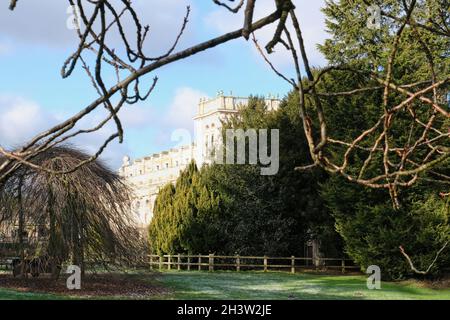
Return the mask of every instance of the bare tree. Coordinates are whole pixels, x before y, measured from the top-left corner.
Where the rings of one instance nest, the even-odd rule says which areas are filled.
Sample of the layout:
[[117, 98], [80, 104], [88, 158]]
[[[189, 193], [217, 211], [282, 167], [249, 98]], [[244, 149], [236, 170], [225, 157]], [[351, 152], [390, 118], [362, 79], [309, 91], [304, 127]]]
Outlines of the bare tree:
[[[315, 73], [309, 62], [302, 33], [302, 28], [294, 10], [290, 10], [288, 14], [294, 33], [290, 32], [284, 16], [280, 19], [280, 24], [271, 43], [266, 46], [266, 53], [259, 45], [257, 39], [253, 36], [254, 44], [270, 67], [278, 76], [289, 83], [298, 94], [298, 104], [305, 134], [313, 164], [295, 169], [302, 170], [320, 167], [333, 174], [339, 174], [348, 180], [370, 188], [387, 189], [391, 197], [394, 209], [401, 207], [398, 198], [400, 188], [408, 188], [421, 179], [439, 183], [447, 190], [450, 183], [448, 172], [440, 172], [434, 169], [440, 165], [448, 162], [450, 154], [450, 143], [449, 115], [444, 97], [449, 90], [450, 77], [447, 70], [438, 70], [434, 56], [425, 39], [431, 35], [450, 39], [448, 2], [443, 1], [437, 18], [429, 16], [425, 22], [416, 14], [418, 1], [400, 1], [402, 10], [396, 14], [382, 10], [380, 14], [391, 23], [390, 29], [395, 35], [392, 42], [388, 47], [389, 52], [387, 64], [379, 67], [382, 72], [357, 68], [346, 65], [331, 65]], [[374, 125], [361, 129], [360, 133], [351, 141], [346, 141], [330, 136], [328, 131], [327, 112], [333, 112], [323, 108], [323, 99], [340, 96], [352, 96], [381, 90], [382, 103], [378, 120]], [[428, 68], [429, 80], [416, 83], [396, 83], [394, 76], [394, 67], [399, 51], [400, 43], [407, 27], [417, 39]], [[349, 89], [343, 92], [329, 92], [319, 91], [321, 80], [332, 72], [345, 72], [377, 83], [377, 85]], [[267, 56], [277, 43], [285, 47], [291, 54], [297, 77], [293, 80], [278, 70]], [[392, 129], [397, 120], [409, 116], [410, 126], [408, 139], [399, 144]], [[400, 245], [400, 252], [406, 259], [411, 269], [415, 273], [424, 275], [429, 273], [449, 243], [445, 243], [438, 251], [434, 259], [426, 270], [418, 270], [405, 250]], [[357, 169], [350, 159], [357, 152], [365, 154], [365, 160]], [[368, 7], [379, 2], [363, 1]], [[335, 158], [337, 148], [340, 148], [340, 160]], [[446, 190], [439, 194], [447, 198], [450, 194]], [[416, 128], [422, 129], [418, 134], [412, 134]], [[302, 75], [302, 65], [306, 74]], [[309, 109], [307, 101], [312, 105]]]
[[[64, 63], [61, 72], [63, 78], [69, 77], [77, 66], [81, 66], [98, 94], [98, 98], [88, 104], [75, 115], [55, 126], [39, 134], [23, 145], [20, 149], [12, 151], [0, 146], [0, 153], [5, 159], [0, 165], [0, 183], [4, 182], [17, 170], [24, 165], [34, 169], [56, 174], [67, 174], [75, 171], [84, 165], [98, 158], [113, 140], [123, 141], [123, 129], [120, 117], [120, 111], [124, 107], [147, 99], [156, 86], [158, 79], [156, 76], [150, 84], [142, 83], [141, 78], [164, 66], [241, 37], [252, 31], [262, 28], [280, 19], [284, 12], [280, 9], [255, 22], [247, 19], [244, 28], [224, 34], [181, 51], [176, 51], [177, 46], [184, 33], [189, 20], [190, 8], [186, 7], [186, 13], [173, 43], [163, 55], [153, 56], [145, 52], [145, 43], [149, 37], [150, 27], [143, 24], [131, 0], [120, 0], [116, 1], [106, 0], [91, 1], [85, 0], [68, 0], [68, 4], [75, 8], [77, 31], [79, 42], [76, 50]], [[68, 142], [77, 136], [96, 132], [111, 122], [115, 124], [115, 133], [109, 136], [92, 156], [63, 171], [58, 171], [40, 166], [33, 160], [40, 154], [58, 145]], [[92, 112], [102, 107], [108, 111], [108, 116], [92, 128], [76, 129], [80, 121]], [[121, 45], [118, 49], [107, 42], [107, 35], [115, 31], [120, 35]], [[116, 74], [116, 83], [108, 85], [104, 75], [109, 68]], [[10, 0], [10, 10], [21, 8], [17, 0]], [[125, 21], [133, 23], [133, 30], [124, 29]], [[218, 0], [213, 2], [222, 5]], [[118, 52], [124, 52], [123, 56]]]
[[107, 266], [136, 265], [143, 262], [146, 244], [143, 236], [135, 224], [132, 214], [130, 197], [131, 191], [121, 178], [98, 159], [87, 163], [74, 172], [62, 175], [56, 175], [47, 172], [67, 170], [90, 157], [72, 146], [58, 146], [41, 153], [33, 159], [40, 167], [49, 170], [37, 170], [24, 166], [15, 172], [14, 176], [0, 187], [0, 208], [8, 212], [7, 216], [1, 216], [8, 224], [0, 225], [4, 228], [18, 227], [18, 250], [22, 262], [49, 256], [48, 262], [54, 267], [71, 259], [72, 263], [81, 267], [84, 272], [86, 261]]
[[[277, 1], [289, 12], [283, 11], [274, 38], [266, 47], [266, 53], [259, 45], [257, 39], [253, 38], [254, 42], [260, 53], [275, 73], [290, 84], [298, 94], [298, 104], [313, 164], [296, 169], [303, 170], [320, 167], [331, 173], [341, 175], [350, 181], [372, 188], [383, 188], [388, 189], [395, 207], [399, 207], [398, 196], [399, 188], [412, 186], [425, 173], [431, 173], [433, 181], [438, 181], [447, 186], [450, 182], [450, 175], [431, 170], [436, 166], [447, 161], [450, 155], [449, 137], [450, 133], [442, 124], [448, 123], [449, 113], [441, 98], [449, 89], [450, 76], [439, 77], [433, 56], [424, 40], [425, 32], [444, 37], [450, 37], [450, 32], [445, 17], [440, 24], [436, 22], [432, 25], [420, 23], [420, 19], [414, 15], [416, 7], [416, 1], [403, 2], [403, 10], [396, 16], [384, 11], [380, 13], [391, 21], [395, 36], [389, 48], [390, 52], [387, 64], [381, 68], [382, 72], [354, 68], [346, 65], [334, 65], [324, 68], [319, 72], [315, 72], [311, 66], [306, 51], [301, 24], [294, 10], [289, 8], [287, 1]], [[334, 96], [350, 96], [377, 91], [381, 91], [383, 103], [378, 121], [373, 126], [362, 128], [359, 134], [350, 142], [329, 136], [326, 111], [323, 106], [323, 99]], [[419, 41], [423, 55], [427, 58], [430, 80], [418, 83], [396, 83], [393, 75], [394, 65], [405, 28], [410, 28]], [[322, 92], [318, 89], [322, 79], [331, 72], [345, 72], [377, 82], [378, 86], [351, 88], [344, 92]], [[278, 70], [267, 56], [276, 44], [280, 44], [290, 52], [297, 77], [293, 80]], [[395, 145], [395, 140], [391, 128], [400, 115], [410, 117], [411, 131], [417, 126], [423, 130], [417, 137], [412, 135], [401, 145]], [[366, 159], [359, 168], [351, 168], [350, 160], [356, 151], [365, 153]], [[330, 151], [337, 147], [341, 148], [342, 157], [338, 162], [330, 156]], [[391, 99], [394, 94], [403, 100], [399, 103], [395, 103], [396, 99]], [[307, 108], [306, 100], [311, 101], [313, 108]], [[375, 166], [381, 170], [366, 170]], [[287, 19], [286, 14], [290, 19], [290, 25], [286, 25]], [[441, 196], [449, 196], [444, 191]], [[302, 75], [302, 66], [306, 74]], [[449, 8], [441, 8], [443, 12]], [[369, 1], [364, 1], [369, 6]]]
[[[190, 11], [189, 7], [173, 44], [165, 54], [155, 57], [144, 53], [144, 45], [149, 32], [149, 26], [143, 26], [130, 0], [120, 0], [118, 5], [106, 0], [93, 1], [67, 0], [80, 12], [78, 35], [80, 41], [77, 49], [67, 60], [62, 69], [62, 77], [69, 77], [77, 65], [81, 65], [100, 97], [89, 104], [75, 116], [38, 135], [17, 151], [11, 153], [0, 146], [0, 152], [7, 160], [0, 164], [0, 182], [4, 180], [19, 167], [24, 164], [36, 169], [42, 169], [33, 163], [33, 157], [54, 146], [67, 141], [78, 135], [95, 132], [111, 121], [115, 122], [116, 132], [110, 136], [93, 156], [62, 173], [73, 172], [84, 164], [97, 158], [113, 139], [123, 140], [123, 129], [118, 115], [123, 106], [147, 99], [156, 85], [158, 78], [142, 89], [141, 78], [163, 66], [240, 37], [248, 38], [251, 33], [272, 23], [278, 21], [272, 40], [265, 47], [265, 54], [254, 37], [255, 43], [272, 69], [298, 91], [300, 111], [313, 165], [297, 168], [301, 170], [319, 166], [330, 172], [339, 174], [351, 181], [373, 188], [384, 188], [389, 190], [395, 207], [399, 205], [397, 199], [399, 187], [408, 187], [415, 183], [423, 172], [432, 172], [432, 168], [448, 159], [450, 153], [448, 143], [449, 133], [435, 125], [449, 118], [449, 113], [439, 99], [439, 90], [449, 85], [450, 77], [438, 78], [433, 59], [425, 42], [421, 41], [423, 51], [427, 58], [431, 76], [429, 81], [419, 83], [397, 84], [393, 78], [393, 67], [398, 51], [399, 43], [406, 27], [413, 29], [419, 39], [423, 38], [422, 30], [444, 37], [450, 37], [450, 32], [444, 23], [423, 24], [414, 16], [416, 1], [403, 2], [403, 13], [396, 16], [382, 10], [381, 14], [398, 25], [387, 64], [383, 67], [384, 73], [354, 69], [347, 66], [330, 66], [317, 73], [313, 73], [306, 51], [300, 23], [291, 0], [275, 0], [276, 11], [254, 23], [253, 18], [257, 2], [253, 0], [236, 2], [234, 7], [226, 1], [213, 0], [214, 3], [236, 14], [245, 8], [243, 28], [177, 52], [176, 47], [186, 28]], [[342, 141], [329, 136], [325, 112], [321, 100], [329, 96], [352, 95], [382, 89], [383, 111], [375, 125], [365, 129], [352, 141]], [[379, 83], [379, 87], [351, 88], [345, 92], [319, 92], [317, 86], [327, 73], [337, 70], [369, 78]], [[399, 113], [411, 115], [411, 125], [417, 125], [423, 128], [422, 134], [415, 140], [411, 138], [402, 146], [393, 145], [390, 129]], [[297, 78], [292, 80], [277, 70], [267, 57], [278, 44], [290, 51]], [[101, 105], [109, 111], [109, 116], [93, 128], [75, 131], [71, 131], [81, 119]], [[367, 151], [367, 157], [357, 175], [349, 171], [349, 159], [356, 150]], [[113, 30], [119, 32], [125, 56], [119, 56], [118, 51], [106, 43], [106, 35]], [[328, 157], [327, 151], [332, 145], [345, 148], [340, 164]], [[114, 69], [118, 79], [114, 85], [107, 87], [103, 77], [104, 69], [109, 67]], [[383, 173], [374, 175], [366, 169], [378, 160]], [[123, 21], [128, 18], [134, 23], [134, 34], [125, 31]], [[90, 53], [94, 54], [95, 63], [92, 72], [84, 55]], [[416, 116], [419, 108], [429, 108], [428, 117], [424, 119]], [[404, 97], [403, 102], [392, 105], [392, 92]], [[436, 172], [435, 179], [449, 183], [450, 176]], [[314, 111], [308, 110], [305, 99], [314, 101]], [[416, 159], [415, 155], [422, 149], [428, 149], [424, 157]], [[311, 121], [316, 120], [319, 125], [317, 133]], [[10, 9], [16, 8], [17, 1], [11, 0]], [[367, 146], [367, 141], [374, 137], [372, 146]], [[294, 35], [289, 31], [288, 22], [294, 31]], [[119, 102], [112, 102], [117, 95]], [[301, 71], [303, 67], [306, 73], [304, 77]]]
[[[431, 175], [433, 180], [449, 185], [450, 181], [448, 174], [434, 171], [435, 167], [448, 160], [450, 153], [448, 128], [442, 130], [442, 124], [448, 123], [449, 113], [440, 98], [450, 81], [450, 76], [438, 76], [434, 59], [424, 39], [427, 33], [449, 38], [450, 32], [445, 14], [440, 18], [424, 22], [415, 16], [417, 1], [401, 1], [402, 11], [397, 13], [381, 11], [382, 16], [392, 23], [392, 29], [395, 35], [389, 46], [389, 57], [381, 72], [355, 68], [347, 65], [331, 65], [316, 73], [311, 66], [306, 51], [301, 25], [292, 0], [275, 0], [276, 11], [257, 21], [252, 21], [258, 4], [257, 0], [211, 0], [216, 4], [235, 14], [244, 9], [244, 19], [242, 28], [177, 52], [176, 47], [186, 28], [190, 11], [189, 7], [172, 46], [164, 54], [154, 57], [143, 51], [149, 32], [149, 26], [143, 26], [130, 0], [110, 1], [67, 0], [79, 11], [78, 48], [67, 60], [62, 69], [62, 77], [69, 77], [77, 65], [81, 65], [100, 96], [77, 114], [56, 126], [38, 135], [16, 151], [0, 150], [5, 159], [0, 165], [0, 185], [23, 166], [53, 174], [68, 174], [97, 159], [110, 142], [117, 139], [121, 142], [123, 138], [123, 131], [119, 115], [122, 107], [147, 99], [158, 82], [156, 76], [151, 84], [143, 86], [141, 78], [164, 66], [241, 37], [248, 39], [253, 32], [277, 21], [277, 25], [271, 41], [265, 45], [264, 51], [253, 36], [255, 44], [273, 71], [292, 86], [298, 94], [298, 105], [312, 161], [312, 165], [296, 168], [300, 170], [320, 167], [331, 173], [341, 175], [350, 181], [372, 188], [388, 189], [395, 208], [399, 207], [398, 194], [400, 188], [406, 188], [417, 182], [426, 173]], [[323, 106], [323, 99], [332, 96], [350, 96], [381, 89], [382, 104], [378, 121], [372, 126], [365, 128], [351, 141], [345, 141], [329, 136], [326, 111]], [[108, 138], [94, 155], [62, 169], [44, 167], [35, 161], [40, 154], [79, 135], [97, 131], [111, 121], [115, 123], [116, 132]], [[399, 46], [406, 29], [412, 30], [418, 39], [428, 64], [430, 79], [419, 83], [396, 83], [394, 75], [394, 65], [398, 55]], [[375, 81], [378, 86], [351, 88], [344, 92], [321, 92], [319, 84], [326, 75], [334, 71], [349, 73]], [[291, 53], [296, 78], [292, 79], [280, 72], [268, 58], [276, 46], [282, 46]], [[421, 133], [417, 137], [412, 135], [400, 145], [396, 145], [391, 129], [399, 115], [409, 116], [411, 127], [421, 128]], [[71, 130], [88, 114], [103, 106], [110, 115], [93, 128], [75, 131]], [[121, 51], [107, 43], [106, 36], [111, 32], [119, 32], [124, 56], [118, 55]], [[351, 169], [350, 158], [356, 151], [364, 151], [365, 159], [360, 167]], [[106, 68], [112, 68], [118, 77], [115, 84], [107, 86], [103, 76]], [[343, 148], [341, 159], [332, 158], [329, 151], [336, 147]], [[135, 30], [131, 33], [124, 30], [124, 19], [132, 21]], [[93, 54], [94, 65], [89, 66], [87, 54]], [[11, 0], [10, 9], [16, 8], [17, 0]], [[401, 103], [391, 98], [392, 94], [402, 98]], [[311, 101], [313, 108], [308, 108], [307, 101]], [[380, 170], [367, 170], [373, 166]], [[364, 1], [368, 7], [371, 1]], [[418, 116], [418, 110], [424, 111]], [[444, 191], [443, 196], [450, 195]]]

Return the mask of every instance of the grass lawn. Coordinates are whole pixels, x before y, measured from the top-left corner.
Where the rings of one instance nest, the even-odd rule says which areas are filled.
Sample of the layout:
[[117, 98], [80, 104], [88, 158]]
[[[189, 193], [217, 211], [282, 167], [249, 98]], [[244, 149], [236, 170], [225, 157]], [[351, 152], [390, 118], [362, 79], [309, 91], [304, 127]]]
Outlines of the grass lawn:
[[33, 293], [23, 292], [12, 290], [0, 288], [0, 300], [61, 300], [66, 298], [63, 296], [55, 295], [51, 294]]
[[[382, 283], [382, 290], [368, 290], [366, 286], [366, 277], [362, 275], [352, 275], [344, 276], [338, 275], [298, 274], [294, 275], [282, 272], [270, 272], [266, 273], [260, 272], [208, 272], [169, 271], [160, 273], [153, 273], [139, 272], [125, 276], [131, 281], [138, 279], [169, 289], [164, 295], [143, 296], [135, 297], [142, 299], [184, 299], [188, 300], [201, 299], [337, 299], [450, 299], [450, 288], [442, 289], [431, 289], [418, 282]], [[57, 294], [48, 294], [17, 291], [9, 289], [0, 288], [0, 299], [13, 299], [50, 300], [76, 298]], [[113, 299], [131, 298], [118, 296], [108, 298]], [[103, 299], [107, 297], [94, 297], [88, 299]]]
[[416, 282], [390, 283], [382, 283], [382, 290], [368, 290], [366, 286], [366, 276], [337, 276], [310, 274], [291, 274], [279, 272], [270, 272], [266, 273], [258, 272], [216, 272], [212, 273], [204, 272], [183, 272], [164, 272], [156, 279], [174, 291], [171, 298], [176, 299], [446, 299], [450, 300], [450, 288], [444, 289], [433, 289], [422, 287]]

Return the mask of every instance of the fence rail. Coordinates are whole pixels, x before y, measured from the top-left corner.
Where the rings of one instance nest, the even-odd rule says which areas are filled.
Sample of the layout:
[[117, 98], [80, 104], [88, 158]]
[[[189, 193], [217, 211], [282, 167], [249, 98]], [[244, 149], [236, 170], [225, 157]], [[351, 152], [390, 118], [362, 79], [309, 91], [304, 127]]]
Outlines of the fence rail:
[[288, 269], [292, 273], [302, 269], [312, 269], [321, 270], [325, 269], [336, 270], [340, 270], [343, 274], [348, 270], [359, 270], [360, 268], [354, 265], [352, 259], [334, 258], [313, 258], [297, 257], [293, 256], [289, 257], [247, 256], [243, 256], [237, 255], [233, 256], [217, 255], [212, 254], [206, 255], [198, 254], [198, 255], [176, 254], [178, 255], [149, 255], [149, 260], [150, 269], [185, 270], [204, 270], [213, 271], [218, 269], [223, 270], [233, 270], [240, 271], [243, 269], [262, 269], [263, 271]]

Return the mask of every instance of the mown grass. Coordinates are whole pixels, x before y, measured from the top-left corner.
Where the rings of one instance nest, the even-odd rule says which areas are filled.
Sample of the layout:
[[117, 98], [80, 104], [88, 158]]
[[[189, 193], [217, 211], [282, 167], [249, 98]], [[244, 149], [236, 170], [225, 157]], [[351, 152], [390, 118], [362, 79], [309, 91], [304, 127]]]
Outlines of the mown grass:
[[58, 300], [67, 299], [63, 296], [51, 294], [37, 293], [22, 292], [14, 290], [0, 288], [0, 299], [3, 300]]
[[[294, 275], [282, 272], [225, 272], [168, 271], [160, 273], [152, 274], [139, 272], [134, 274], [130, 274], [130, 280], [138, 278], [167, 288], [170, 293], [160, 296], [138, 297], [142, 299], [178, 299], [182, 300], [211, 299], [227, 299], [238, 300], [256, 299], [289, 300], [333, 299], [337, 300], [366, 299], [404, 300], [409, 299], [419, 300], [426, 299], [443, 299], [450, 300], [450, 288], [442, 289], [433, 289], [421, 286], [414, 282], [383, 282], [381, 290], [368, 290], [366, 286], [366, 277], [359, 275], [336, 276], [332, 275], [304, 274], [298, 273]], [[0, 299], [40, 300], [83, 299], [83, 297], [73, 297], [60, 295], [23, 292], [0, 288]], [[129, 299], [133, 297], [85, 297], [85, 299]]]
[[173, 293], [170, 298], [175, 299], [288, 299], [300, 299], [304, 300], [317, 299], [381, 299], [392, 300], [415, 299], [450, 299], [450, 289], [433, 289], [421, 287], [414, 283], [390, 283], [383, 282], [381, 290], [368, 290], [366, 284], [366, 276], [337, 276], [310, 274], [291, 274], [280, 272], [244, 272], [240, 273], [232, 272], [163, 272], [157, 279], [166, 286], [172, 289]]

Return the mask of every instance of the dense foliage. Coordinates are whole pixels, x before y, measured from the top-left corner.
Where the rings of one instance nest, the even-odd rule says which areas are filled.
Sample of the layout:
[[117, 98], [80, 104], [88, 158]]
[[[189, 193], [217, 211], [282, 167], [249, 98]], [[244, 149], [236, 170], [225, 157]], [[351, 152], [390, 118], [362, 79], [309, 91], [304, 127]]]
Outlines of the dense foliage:
[[[280, 166], [278, 174], [271, 176], [260, 176], [260, 165], [213, 165], [202, 168], [200, 172], [189, 168], [174, 186], [168, 186], [162, 190], [158, 199], [157, 218], [150, 228], [152, 247], [163, 238], [168, 244], [156, 244], [157, 252], [195, 251], [250, 254], [287, 255], [304, 255], [304, 245], [311, 239], [318, 239], [326, 256], [342, 256], [342, 238], [346, 253], [364, 269], [371, 265], [380, 265], [384, 279], [402, 278], [412, 274], [411, 268], [400, 251], [400, 245], [405, 249], [417, 269], [426, 270], [434, 261], [437, 253], [450, 240], [449, 207], [446, 186], [436, 182], [437, 178], [450, 172], [449, 159], [420, 174], [413, 185], [399, 190], [394, 204], [388, 190], [365, 187], [336, 176], [330, 177], [320, 170], [296, 171], [296, 167], [311, 163], [299, 115], [297, 93], [293, 92], [286, 97], [278, 111], [268, 112], [262, 99], [253, 98], [247, 107], [224, 123], [224, 128], [261, 129], [280, 129]], [[401, 24], [384, 17], [380, 29], [367, 29], [368, 14], [366, 0], [350, 1], [327, 1], [324, 11], [331, 36], [320, 49], [332, 66], [340, 66], [320, 77], [317, 88], [327, 119], [329, 135], [340, 141], [352, 141], [366, 129], [374, 125], [384, 113], [383, 86], [367, 74], [375, 73], [380, 78], [386, 77], [391, 51], [396, 29]], [[426, 28], [414, 28], [407, 24], [396, 51], [396, 58], [392, 64], [392, 84], [414, 83], [411, 90], [417, 91], [429, 85], [431, 78], [441, 79], [450, 73], [450, 39]], [[434, 110], [422, 106], [419, 101], [413, 106], [408, 106], [396, 114], [389, 128], [389, 142], [395, 146], [422, 141], [410, 160], [420, 164], [429, 152], [429, 145], [422, 140], [425, 125]], [[349, 164], [345, 169], [350, 177], [360, 175], [369, 178], [379, 175], [383, 169], [372, 162], [365, 163], [380, 133], [360, 141], [356, 151], [348, 157]], [[416, 22], [435, 29], [442, 28], [439, 21], [448, 19], [448, 6], [439, 0], [417, 1]], [[446, 248], [437, 258], [429, 274], [438, 274], [450, 266], [450, 249]], [[335, 163], [340, 163], [348, 146], [336, 143], [327, 147], [325, 155]], [[434, 129], [426, 139], [441, 138], [442, 132], [448, 132], [450, 120], [432, 117]], [[384, 1], [381, 8], [386, 14], [395, 16], [403, 9], [400, 1]], [[404, 95], [391, 90], [387, 98], [393, 105], [404, 100]], [[196, 222], [200, 197], [206, 204], [203, 217]], [[401, 155], [390, 158], [390, 166], [398, 166]], [[312, 112], [316, 103], [306, 99], [307, 108]], [[438, 92], [439, 99], [446, 95], [447, 85]], [[307, 119], [316, 130], [318, 126], [314, 119]], [[186, 182], [190, 171], [192, 175], [190, 182]], [[448, 147], [448, 141], [443, 141], [443, 147]], [[372, 157], [383, 157], [381, 152]], [[333, 94], [351, 91], [351, 94]], [[322, 70], [314, 70], [317, 76]], [[204, 245], [194, 244], [197, 240]]]
[[[381, 266], [384, 278], [399, 278], [411, 274], [411, 269], [398, 247], [403, 246], [418, 270], [426, 270], [433, 261], [437, 253], [450, 238], [448, 196], [443, 198], [438, 195], [447, 190], [446, 186], [435, 182], [439, 175], [450, 173], [450, 164], [448, 160], [418, 176], [415, 186], [401, 190], [399, 196], [400, 208], [394, 210], [388, 192], [355, 185], [341, 178], [333, 177], [324, 184], [322, 195], [336, 219], [337, 229], [344, 239], [347, 253], [364, 268], [373, 264]], [[333, 65], [363, 65], [368, 71], [375, 71], [383, 78], [386, 71], [378, 66], [386, 65], [390, 55], [389, 45], [393, 40], [392, 24], [384, 22], [380, 30], [370, 30], [364, 26], [367, 20], [367, 6], [361, 0], [351, 4], [347, 1], [328, 1], [324, 11], [328, 19], [327, 25], [332, 37], [320, 49]], [[449, 75], [450, 67], [449, 51], [450, 45], [448, 37], [438, 36], [425, 30], [407, 27], [404, 32], [407, 37], [400, 42], [393, 68], [393, 81], [399, 84], [425, 81], [431, 78], [429, 64], [431, 60], [437, 79]], [[357, 95], [325, 96], [323, 102], [328, 116], [329, 130], [340, 139], [350, 141], [355, 138], [362, 130], [374, 124], [383, 110], [381, 86], [379, 90], [363, 91]], [[431, 111], [427, 108], [417, 108], [411, 121], [411, 109], [406, 108], [404, 114], [397, 114], [390, 129], [393, 137], [392, 145], [403, 144], [420, 139], [424, 129], [418, 123], [428, 118]], [[323, 78], [320, 88], [327, 92], [341, 92], [356, 88], [380, 86], [376, 83], [343, 71], [334, 71]], [[436, 17], [438, 8], [443, 9], [439, 1], [418, 1], [418, 18], [428, 14], [429, 22]], [[439, 257], [430, 274], [435, 274], [450, 266], [449, 252], [447, 248]], [[368, 150], [359, 150], [350, 159], [352, 166], [348, 170], [361, 166], [369, 154]], [[399, 10], [400, 1], [387, 1], [382, 9], [388, 12]], [[429, 151], [424, 143], [424, 148], [417, 148], [414, 159], [419, 164]], [[450, 123], [448, 119], [433, 124], [442, 132], [446, 132]], [[335, 147], [332, 157], [341, 159], [344, 148]], [[375, 176], [380, 168], [369, 166], [366, 170], [366, 175]], [[391, 93], [389, 99], [400, 102], [402, 97]], [[367, 140], [367, 147], [372, 147], [377, 136]], [[428, 47], [428, 57], [421, 49]]]
[[299, 116], [294, 103], [285, 101], [277, 112], [268, 112], [263, 99], [252, 98], [247, 106], [241, 110], [239, 116], [232, 117], [224, 124], [224, 128], [258, 129], [263, 128], [280, 130], [280, 165], [278, 174], [265, 176], [260, 174], [260, 165], [223, 165], [215, 164], [203, 167], [199, 173], [193, 164], [180, 176], [175, 187], [167, 186], [161, 190], [156, 204], [154, 220], [150, 227], [150, 240], [153, 250], [160, 253], [173, 253], [178, 251], [201, 252], [213, 252], [231, 254], [237, 253], [245, 255], [265, 254], [276, 256], [293, 254], [299, 256], [305, 255], [305, 246], [308, 240], [315, 239], [321, 241], [323, 251], [328, 255], [337, 256], [341, 255], [339, 238], [334, 230], [333, 221], [318, 194], [319, 183], [327, 177], [320, 171], [306, 172], [294, 171], [295, 167], [308, 162], [307, 147], [302, 136]]
[[175, 185], [169, 184], [161, 189], [155, 204], [154, 215], [149, 228], [149, 237], [151, 249], [153, 253], [162, 254], [171, 254], [184, 252], [195, 253], [201, 253], [214, 252], [220, 249], [221, 239], [221, 231], [217, 219], [219, 212], [220, 197], [209, 189], [203, 181], [195, 163], [191, 162], [187, 168], [182, 172]]
[[[18, 242], [18, 250], [13, 254], [24, 259], [39, 259], [43, 261], [49, 260], [54, 267], [63, 263], [71, 263], [77, 265], [84, 271], [90, 266], [97, 264], [108, 264], [112, 266], [127, 266], [144, 262], [139, 258], [145, 254], [145, 243], [130, 214], [130, 190], [121, 177], [100, 161], [90, 162], [73, 173], [67, 174], [52, 174], [46, 171], [34, 170], [24, 167], [17, 171], [4, 183], [0, 184], [0, 234], [11, 235], [17, 234], [13, 240]], [[48, 170], [64, 171], [69, 169], [76, 163], [88, 159], [88, 155], [73, 146], [51, 148], [34, 158], [35, 163]]]

